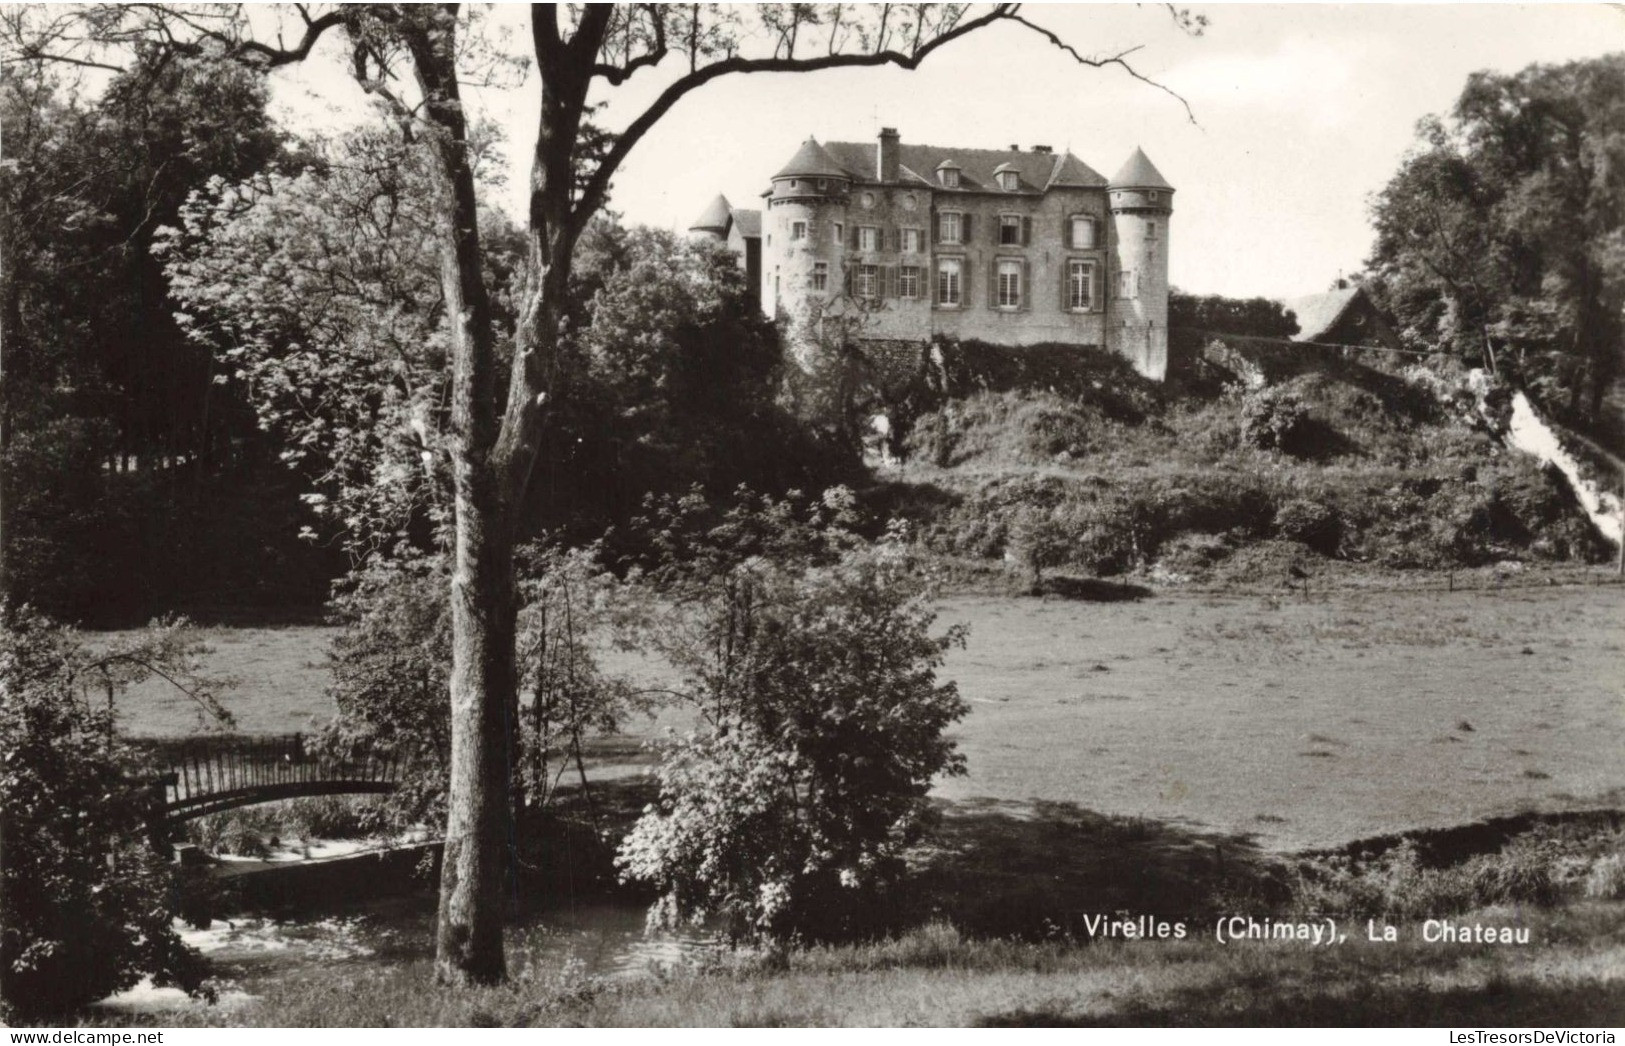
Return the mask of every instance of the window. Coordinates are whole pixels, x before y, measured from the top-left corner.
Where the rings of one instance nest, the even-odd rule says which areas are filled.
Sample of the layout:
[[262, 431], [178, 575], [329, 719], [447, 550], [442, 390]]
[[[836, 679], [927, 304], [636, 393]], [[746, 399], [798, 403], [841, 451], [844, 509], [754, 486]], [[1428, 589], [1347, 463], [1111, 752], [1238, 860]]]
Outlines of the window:
[[1117, 273], [1116, 297], [1120, 299], [1131, 299], [1137, 297], [1137, 282], [1136, 273], [1132, 270], [1122, 270]]
[[1022, 233], [1023, 219], [1017, 215], [1000, 215], [999, 243], [1006, 246], [1015, 245], [1021, 245], [1023, 241]]
[[1153, 220], [1147, 222], [1147, 226], [1146, 239], [1153, 241], [1158, 240], [1158, 223]]
[[837, 222], [832, 224], [834, 233], [833, 240], [836, 246], [840, 246], [844, 244], [844, 223]]
[[920, 229], [912, 228], [903, 228], [901, 232], [901, 252], [906, 253], [919, 253], [922, 249], [922, 237]]
[[828, 264], [824, 262], [816, 262], [814, 266], [812, 276], [812, 289], [820, 291], [827, 290], [828, 278]]
[[1149, 201], [1154, 203], [1159, 201], [1159, 195], [1158, 191], [1153, 190], [1149, 192]]
[[956, 245], [963, 242], [963, 215], [957, 212], [944, 212], [939, 215], [939, 228], [940, 240], [941, 244]]
[[1073, 249], [1093, 249], [1097, 246], [1096, 239], [1096, 227], [1093, 219], [1083, 215], [1075, 215], [1070, 218], [1070, 238], [1068, 246]]
[[960, 184], [960, 170], [953, 168], [946, 168], [938, 170], [939, 180], [943, 186], [949, 188], [957, 188]]
[[807, 235], [807, 223], [804, 221], [795, 221], [791, 223], [790, 232], [790, 239], [792, 242], [804, 240]]
[[920, 271], [919, 266], [901, 266], [898, 271], [898, 289], [899, 297], [906, 299], [917, 299], [919, 295]]
[[873, 298], [878, 296], [878, 266], [870, 264], [858, 265], [855, 289], [856, 293], [859, 297]]
[[816, 186], [818, 191], [822, 192], [827, 189], [827, 180], [821, 178], [816, 180]]
[[962, 302], [962, 275], [963, 263], [960, 258], [939, 259], [937, 277], [937, 303], [941, 306], [958, 307]]
[[1067, 308], [1077, 311], [1091, 311], [1094, 307], [1094, 264], [1080, 260], [1071, 260], [1068, 265], [1067, 298]]
[[998, 174], [998, 180], [1000, 188], [1005, 191], [1013, 191], [1017, 189], [1019, 184], [1019, 176], [1017, 172], [1011, 171], [1005, 171]]
[[858, 246], [861, 251], [879, 251], [879, 228], [872, 226], [861, 226], [858, 230]]
[[1020, 308], [1021, 302], [1022, 262], [1012, 260], [1006, 260], [998, 262], [997, 277], [997, 304], [1000, 309], [1011, 309]]

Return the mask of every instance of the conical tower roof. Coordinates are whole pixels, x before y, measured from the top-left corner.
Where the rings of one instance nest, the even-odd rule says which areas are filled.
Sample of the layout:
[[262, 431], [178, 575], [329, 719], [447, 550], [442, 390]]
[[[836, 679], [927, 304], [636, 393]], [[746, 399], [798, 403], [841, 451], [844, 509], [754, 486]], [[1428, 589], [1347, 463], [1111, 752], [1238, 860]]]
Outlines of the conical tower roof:
[[1165, 179], [1148, 158], [1141, 148], [1137, 147], [1133, 153], [1108, 183], [1111, 188], [1144, 188], [1173, 190], [1173, 186]]
[[689, 228], [693, 230], [726, 233], [732, 220], [733, 208], [724, 195], [719, 194], [705, 209]]
[[809, 137], [786, 165], [773, 175], [774, 179], [790, 177], [827, 177], [850, 178], [850, 174], [838, 164], [832, 156], [813, 138]]

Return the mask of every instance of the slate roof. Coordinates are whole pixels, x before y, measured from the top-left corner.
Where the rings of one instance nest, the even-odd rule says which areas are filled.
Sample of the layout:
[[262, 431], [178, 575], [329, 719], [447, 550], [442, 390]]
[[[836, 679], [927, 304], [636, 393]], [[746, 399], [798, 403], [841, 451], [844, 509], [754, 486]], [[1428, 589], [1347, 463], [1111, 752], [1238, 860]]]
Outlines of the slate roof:
[[[809, 137], [795, 154], [772, 178], [797, 177], [851, 177], [814, 138]], [[875, 148], [871, 145], [871, 152]]]
[[690, 225], [690, 229], [726, 231], [734, 210], [724, 195], [719, 194], [707, 206], [698, 218]]
[[1125, 188], [1146, 188], [1172, 190], [1173, 188], [1151, 162], [1141, 148], [1137, 147], [1110, 181], [1110, 186]]
[[1292, 336], [1292, 340], [1302, 342], [1315, 342], [1333, 328], [1346, 311], [1363, 292], [1357, 285], [1347, 288], [1283, 301], [1282, 304], [1296, 314], [1300, 332]]
[[742, 237], [761, 237], [761, 211], [756, 209], [734, 208], [724, 195], [718, 194], [690, 226], [690, 230], [703, 230], [726, 234], [731, 226], [737, 226]]
[[[1104, 187], [1107, 183], [1105, 178], [1071, 154], [1021, 150], [971, 149], [922, 145], [904, 144], [899, 147], [899, 182], [927, 185], [939, 191], [950, 191], [937, 184], [935, 172], [943, 162], [951, 160], [961, 168], [960, 189], [968, 191], [998, 191], [994, 171], [1001, 166], [1009, 165], [1019, 173], [1020, 191], [1041, 192], [1053, 187]], [[877, 143], [873, 142], [829, 142], [823, 150], [855, 180], [876, 182]]]
[[733, 218], [744, 238], [761, 237], [761, 210], [755, 209], [736, 208], [732, 211]]

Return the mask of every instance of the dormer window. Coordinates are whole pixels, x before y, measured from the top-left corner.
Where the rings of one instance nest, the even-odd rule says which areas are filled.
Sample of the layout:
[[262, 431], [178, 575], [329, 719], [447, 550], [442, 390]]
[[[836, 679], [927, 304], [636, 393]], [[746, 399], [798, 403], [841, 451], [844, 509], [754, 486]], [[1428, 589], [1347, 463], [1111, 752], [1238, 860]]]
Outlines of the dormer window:
[[960, 184], [960, 168], [951, 161], [946, 161], [936, 169], [939, 182], [944, 188], [958, 188]]
[[997, 174], [998, 183], [1000, 188], [1005, 191], [1015, 191], [1019, 185], [1019, 175], [1013, 171], [1004, 171]]

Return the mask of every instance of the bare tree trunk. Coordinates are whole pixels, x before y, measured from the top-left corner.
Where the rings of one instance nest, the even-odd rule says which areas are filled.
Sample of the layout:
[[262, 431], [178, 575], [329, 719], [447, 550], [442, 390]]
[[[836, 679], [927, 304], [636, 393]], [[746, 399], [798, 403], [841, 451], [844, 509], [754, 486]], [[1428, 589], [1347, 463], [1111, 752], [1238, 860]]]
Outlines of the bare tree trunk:
[[450, 682], [452, 735], [446, 836], [441, 876], [435, 976], [443, 983], [494, 983], [506, 975], [502, 942], [504, 847], [511, 810], [508, 788], [511, 696], [515, 693], [514, 665], [515, 609], [511, 540], [488, 476], [480, 476], [457, 493], [457, 538], [452, 582], [453, 664]]
[[411, 52], [424, 99], [437, 176], [443, 288], [450, 331], [453, 370], [450, 451], [455, 494], [455, 542], [452, 567], [451, 751], [436, 944], [436, 978], [444, 984], [494, 983], [504, 979], [503, 925], [504, 845], [510, 834], [513, 716], [516, 710], [515, 645], [517, 605], [513, 577], [514, 512], [519, 497], [507, 472], [492, 460], [498, 433], [496, 359], [489, 298], [483, 279], [475, 185], [456, 70], [457, 11], [453, 5], [401, 9], [401, 38]]

